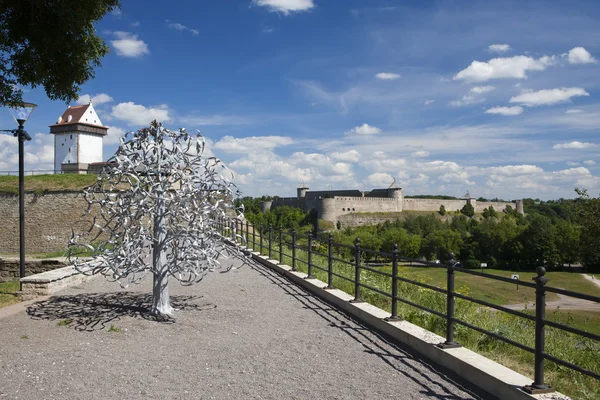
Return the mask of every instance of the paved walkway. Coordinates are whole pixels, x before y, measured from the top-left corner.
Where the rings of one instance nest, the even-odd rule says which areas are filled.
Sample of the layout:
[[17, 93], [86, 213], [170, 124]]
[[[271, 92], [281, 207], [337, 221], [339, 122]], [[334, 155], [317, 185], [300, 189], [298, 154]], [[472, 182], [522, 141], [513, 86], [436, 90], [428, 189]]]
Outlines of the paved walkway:
[[157, 320], [145, 312], [150, 302], [150, 282], [124, 290], [100, 277], [47, 300], [32, 304], [27, 311], [4, 317], [0, 322], [0, 399], [332, 399], [491, 399], [486, 395], [480, 395], [450, 372], [422, 362], [404, 348], [390, 342], [266, 268], [253, 263], [227, 273], [211, 273], [199, 285], [184, 287], [172, 282], [171, 291], [173, 306], [180, 308], [174, 320]]

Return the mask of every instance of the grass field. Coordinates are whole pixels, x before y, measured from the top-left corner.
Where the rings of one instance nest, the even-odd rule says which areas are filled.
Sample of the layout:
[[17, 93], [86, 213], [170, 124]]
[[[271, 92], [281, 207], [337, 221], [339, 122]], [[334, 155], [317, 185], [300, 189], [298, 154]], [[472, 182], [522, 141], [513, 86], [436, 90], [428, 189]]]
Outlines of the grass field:
[[13, 304], [17, 303], [21, 300], [14, 294], [19, 290], [19, 286], [20, 286], [18, 281], [12, 281], [0, 283], [0, 307], [4, 307]]
[[[455, 287], [468, 286], [472, 296], [476, 298], [500, 305], [523, 303], [533, 303], [535, 299], [535, 289], [520, 285], [517, 291], [516, 285], [458, 272], [455, 276]], [[581, 274], [566, 272], [549, 272], [545, 275], [549, 279], [548, 286], [560, 288], [596, 296], [600, 296], [600, 287], [585, 279]], [[426, 279], [439, 287], [446, 288], [446, 278], [447, 274], [445, 268], [404, 266], [399, 269], [409, 276]], [[485, 269], [484, 272], [509, 278], [514, 274], [518, 274], [521, 281], [532, 282], [532, 278], [538, 274], [531, 272], [524, 272], [489, 269]], [[553, 293], [547, 293], [547, 301], [558, 300], [557, 295]]]
[[[94, 183], [98, 179], [96, 175], [59, 174], [58, 174], [53, 175], [44, 175], [24, 176], [25, 191], [30, 192], [41, 193], [45, 191], [80, 191]], [[0, 176], [0, 193], [18, 194], [18, 176]]]

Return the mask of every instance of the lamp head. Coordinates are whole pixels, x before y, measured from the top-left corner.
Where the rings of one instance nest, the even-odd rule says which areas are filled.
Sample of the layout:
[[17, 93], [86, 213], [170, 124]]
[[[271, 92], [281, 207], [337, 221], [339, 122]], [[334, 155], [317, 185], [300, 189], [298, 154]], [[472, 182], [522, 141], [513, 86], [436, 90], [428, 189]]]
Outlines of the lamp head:
[[23, 126], [37, 106], [36, 104], [26, 102], [22, 102], [9, 107], [11, 114], [17, 123], [21, 126]]

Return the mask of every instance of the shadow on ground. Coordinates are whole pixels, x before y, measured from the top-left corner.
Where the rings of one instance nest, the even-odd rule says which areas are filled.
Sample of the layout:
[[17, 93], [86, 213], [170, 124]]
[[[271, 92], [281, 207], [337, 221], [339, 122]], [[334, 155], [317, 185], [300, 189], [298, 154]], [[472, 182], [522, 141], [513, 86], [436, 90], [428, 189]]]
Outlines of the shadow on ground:
[[[259, 263], [255, 262], [247, 264], [298, 301], [307, 309], [311, 310], [327, 322], [329, 326], [336, 328], [362, 345], [365, 353], [375, 355], [389, 366], [417, 384], [421, 387], [420, 393], [427, 399], [450, 400], [478, 399], [498, 400], [484, 391], [474, 387], [465, 380], [454, 373], [425, 359], [409, 347], [390, 338], [372, 329], [348, 314], [338, 309], [277, 273]], [[451, 392], [451, 387], [457, 387], [468, 394], [466, 398]], [[360, 363], [356, 366], [360, 371]], [[419, 363], [421, 368], [417, 367]]]
[[[147, 293], [131, 292], [109, 292], [107, 293], [88, 293], [73, 295], [56, 296], [44, 301], [38, 302], [27, 308], [27, 313], [32, 319], [43, 320], [59, 320], [60, 324], [81, 331], [93, 331], [105, 329], [109, 324], [118, 320], [123, 317], [133, 317], [163, 323], [172, 323], [176, 320], [170, 317], [151, 313], [152, 295]], [[216, 305], [207, 303], [197, 303], [204, 296], [183, 296], [171, 296], [171, 303], [174, 308], [181, 310], [201, 311], [216, 308]]]

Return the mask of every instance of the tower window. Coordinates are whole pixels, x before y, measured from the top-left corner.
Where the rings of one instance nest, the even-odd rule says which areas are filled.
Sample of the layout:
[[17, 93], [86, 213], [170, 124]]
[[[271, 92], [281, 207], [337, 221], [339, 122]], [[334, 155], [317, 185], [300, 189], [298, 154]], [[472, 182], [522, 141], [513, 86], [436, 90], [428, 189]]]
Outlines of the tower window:
[[70, 137], [71, 141], [73, 139], [72, 135], [71, 133]]

